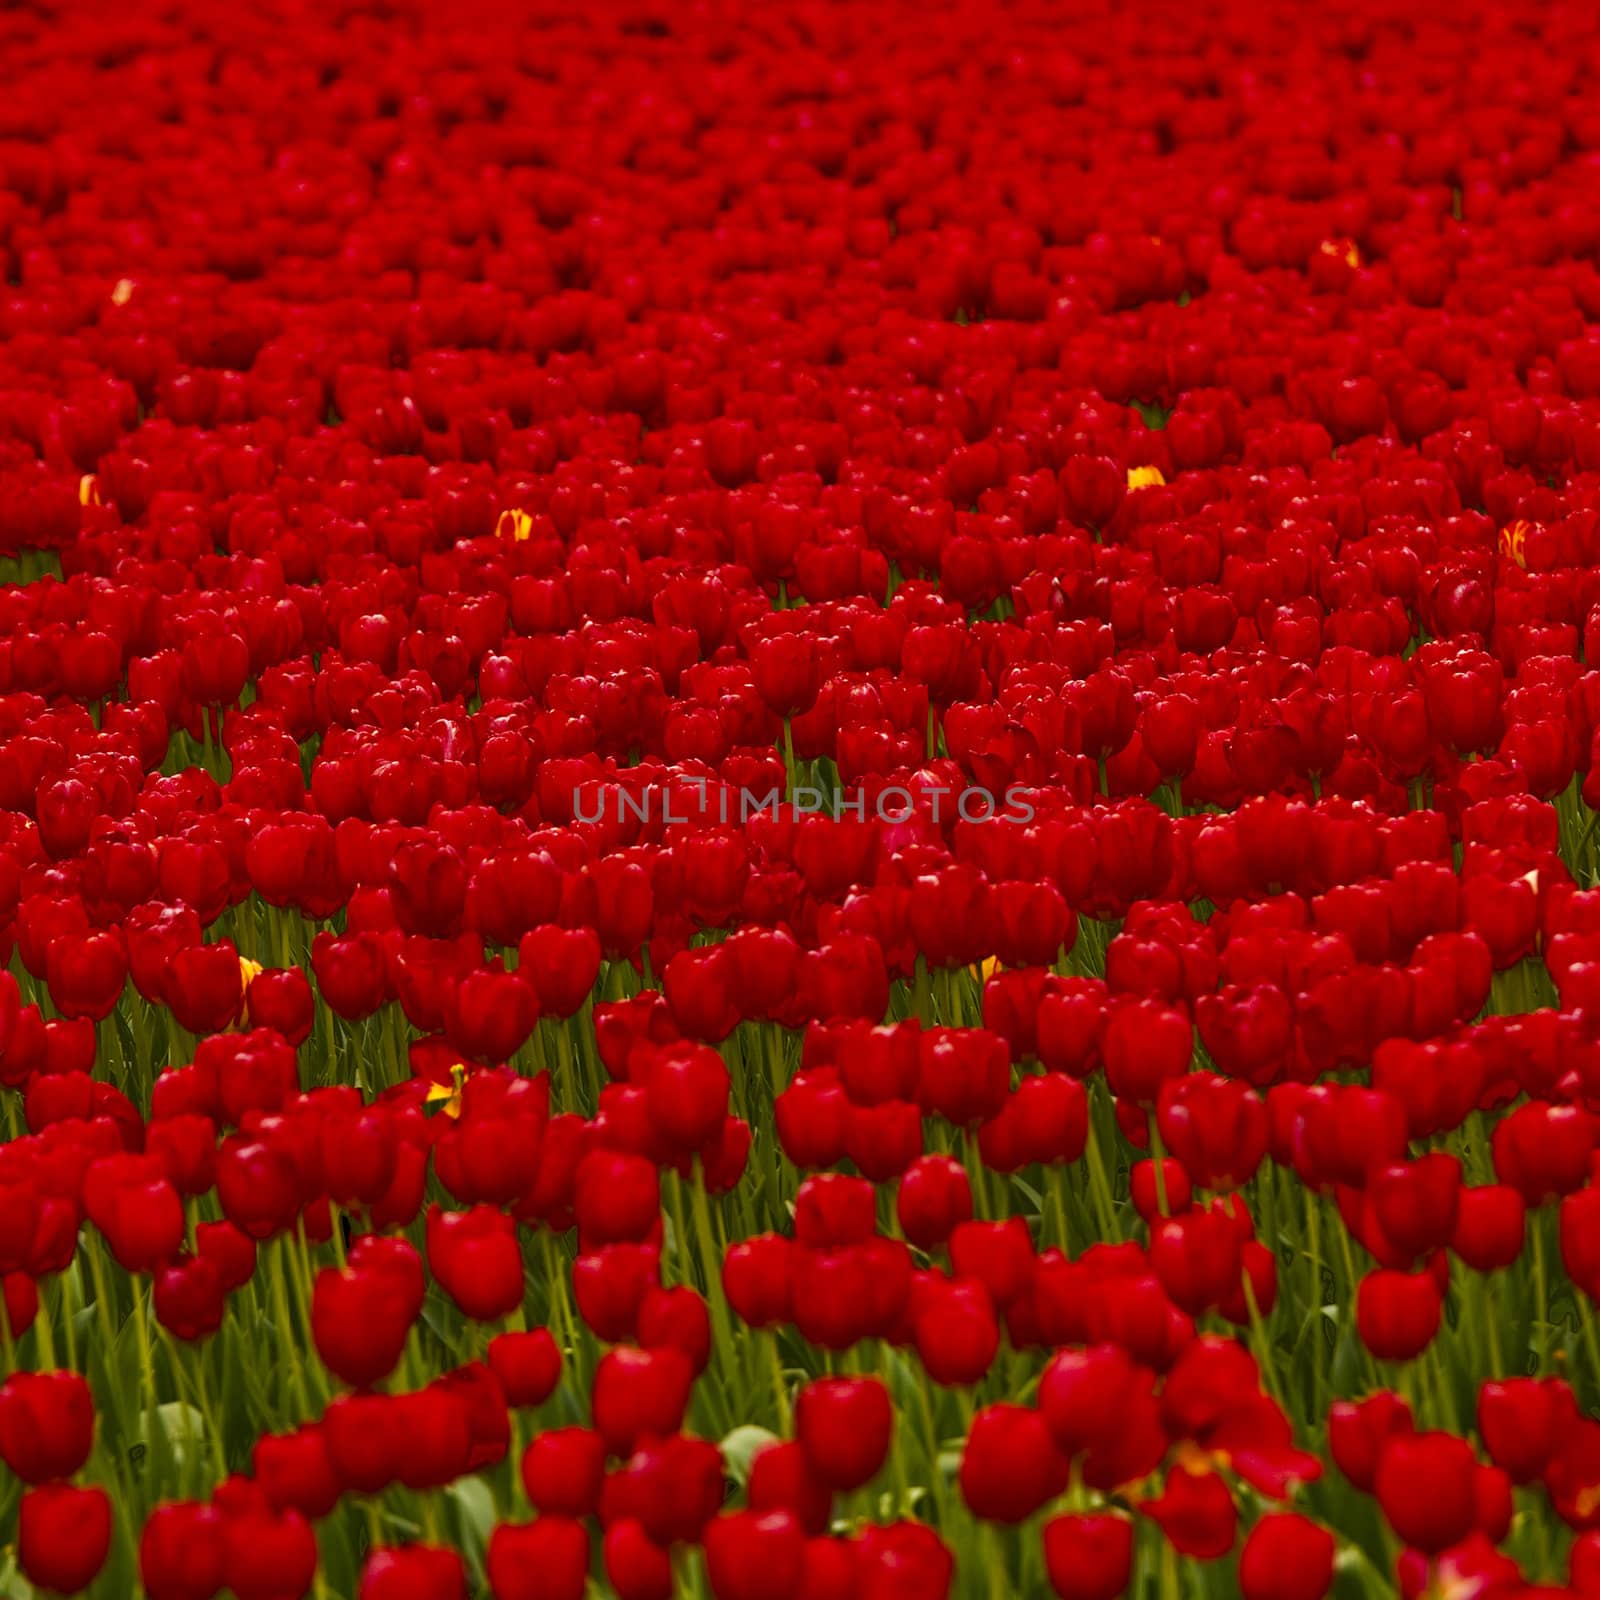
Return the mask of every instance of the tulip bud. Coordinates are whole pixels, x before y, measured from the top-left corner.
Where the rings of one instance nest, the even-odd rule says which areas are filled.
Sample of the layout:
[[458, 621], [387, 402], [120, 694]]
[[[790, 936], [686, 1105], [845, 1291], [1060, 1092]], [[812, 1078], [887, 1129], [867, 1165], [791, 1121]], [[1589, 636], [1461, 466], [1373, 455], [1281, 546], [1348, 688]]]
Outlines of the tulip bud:
[[511, 1218], [489, 1206], [477, 1206], [466, 1212], [445, 1212], [437, 1206], [430, 1209], [427, 1225], [427, 1253], [430, 1270], [466, 1315], [481, 1321], [492, 1321], [507, 1315], [523, 1302], [524, 1269]]
[[1379, 1270], [1368, 1274], [1360, 1283], [1357, 1300], [1357, 1328], [1364, 1345], [1381, 1360], [1408, 1361], [1427, 1347], [1439, 1329], [1442, 1306], [1439, 1288], [1429, 1272], [1410, 1274], [1389, 1270]]
[[1249, 1532], [1240, 1556], [1239, 1573], [1242, 1600], [1322, 1600], [1332, 1585], [1335, 1551], [1334, 1535], [1298, 1513], [1271, 1513], [1261, 1518]]
[[826, 1531], [830, 1521], [833, 1499], [832, 1491], [811, 1472], [803, 1450], [796, 1441], [774, 1443], [760, 1450], [752, 1460], [746, 1498], [752, 1510], [784, 1510], [792, 1513], [806, 1533], [815, 1537]]
[[1408, 1545], [1434, 1556], [1465, 1538], [1476, 1522], [1477, 1464], [1467, 1441], [1443, 1432], [1411, 1433], [1391, 1434], [1380, 1451], [1373, 1489], [1382, 1512], [1397, 1535]]
[[1065, 1489], [1070, 1476], [1070, 1460], [1057, 1448], [1040, 1414], [1029, 1408], [1004, 1404], [988, 1406], [974, 1417], [963, 1452], [958, 1479], [963, 1497], [974, 1517], [1013, 1525], [1024, 1520]]
[[590, 1558], [589, 1533], [581, 1522], [558, 1515], [543, 1515], [528, 1524], [500, 1523], [491, 1535], [486, 1555], [487, 1572], [494, 1600], [582, 1600], [588, 1581]]
[[1060, 1600], [1117, 1600], [1125, 1591], [1132, 1575], [1133, 1525], [1128, 1517], [1110, 1514], [1071, 1514], [1056, 1517], [1045, 1525], [1043, 1536], [1046, 1567], [1050, 1585]]
[[149, 1600], [208, 1600], [222, 1587], [224, 1571], [223, 1518], [214, 1506], [185, 1502], [157, 1505], [147, 1519], [140, 1540], [139, 1557], [140, 1575]]
[[464, 1566], [457, 1552], [414, 1543], [399, 1549], [382, 1549], [371, 1552], [364, 1563], [357, 1591], [357, 1600], [465, 1600], [467, 1592]]
[[89, 1387], [80, 1375], [72, 1371], [20, 1372], [13, 1372], [0, 1387], [0, 1457], [11, 1471], [26, 1484], [41, 1484], [49, 1480], [70, 1478], [84, 1465], [92, 1448], [95, 1414]]
[[669, 1600], [673, 1592], [672, 1568], [668, 1552], [652, 1542], [639, 1520], [627, 1517], [608, 1526], [603, 1539], [603, 1557], [606, 1573], [620, 1600]]
[[1484, 1383], [1479, 1393], [1478, 1410], [1479, 1431], [1489, 1456], [1517, 1484], [1526, 1484], [1542, 1476], [1551, 1459], [1561, 1450], [1576, 1428], [1579, 1414], [1570, 1386], [1558, 1379], [1515, 1378]]
[[717, 1517], [707, 1528], [704, 1540], [708, 1573], [715, 1600], [788, 1600], [798, 1594], [804, 1568], [805, 1536], [792, 1513], [782, 1510], [760, 1512], [752, 1510]]
[[680, 1350], [669, 1347], [653, 1350], [616, 1347], [601, 1358], [593, 1381], [591, 1399], [595, 1427], [613, 1455], [626, 1456], [640, 1437], [647, 1434], [663, 1436], [676, 1432], [681, 1423], [693, 1380], [692, 1365]]
[[490, 1368], [500, 1383], [508, 1404], [517, 1408], [531, 1408], [542, 1404], [555, 1389], [560, 1377], [561, 1361], [559, 1350], [548, 1328], [503, 1333], [490, 1341], [487, 1353]]
[[796, 1433], [810, 1467], [820, 1480], [839, 1492], [859, 1488], [874, 1476], [887, 1456], [893, 1424], [893, 1411], [886, 1388], [873, 1378], [831, 1378], [815, 1380], [800, 1391], [796, 1404]]
[[971, 1219], [973, 1207], [971, 1185], [965, 1169], [957, 1162], [946, 1156], [928, 1155], [918, 1159], [903, 1175], [896, 1198], [896, 1213], [902, 1231], [912, 1244], [925, 1251], [930, 1251], [947, 1242], [956, 1225]]
[[18, 1562], [23, 1575], [37, 1587], [70, 1595], [88, 1587], [105, 1563], [111, 1539], [111, 1506], [107, 1494], [100, 1487], [76, 1488], [60, 1482], [26, 1490], [21, 1501], [18, 1520]]

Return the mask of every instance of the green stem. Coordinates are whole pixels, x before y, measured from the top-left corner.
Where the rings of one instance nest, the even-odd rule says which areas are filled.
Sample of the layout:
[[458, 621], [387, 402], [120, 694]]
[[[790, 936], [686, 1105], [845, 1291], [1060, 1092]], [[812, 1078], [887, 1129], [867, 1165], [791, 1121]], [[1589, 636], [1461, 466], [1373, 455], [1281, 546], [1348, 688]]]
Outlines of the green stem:
[[[786, 1376], [782, 1364], [781, 1355], [776, 1337], [771, 1330], [764, 1330], [763, 1341], [766, 1346], [778, 1419], [778, 1432], [785, 1437], [792, 1431], [792, 1417]], [[904, 1465], [901, 1461], [900, 1466], [904, 1472]]]
[[717, 1250], [711, 1222], [702, 1166], [696, 1157], [690, 1193], [696, 1245], [700, 1256], [714, 1331], [714, 1353], [733, 1349], [730, 1315], [723, 1291], [721, 1277], [721, 1253]]
[[1547, 1270], [1542, 1219], [1536, 1212], [1530, 1219], [1530, 1230], [1532, 1236], [1536, 1291], [1536, 1310], [1542, 1332], [1537, 1355], [1539, 1376], [1548, 1372], [1551, 1329], [1549, 1319]]

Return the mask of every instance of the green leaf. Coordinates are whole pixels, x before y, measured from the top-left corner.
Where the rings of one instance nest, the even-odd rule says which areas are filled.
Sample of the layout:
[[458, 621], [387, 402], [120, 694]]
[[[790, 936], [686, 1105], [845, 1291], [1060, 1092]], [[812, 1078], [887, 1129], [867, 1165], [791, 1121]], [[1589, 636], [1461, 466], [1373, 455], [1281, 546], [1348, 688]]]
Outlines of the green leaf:
[[203, 1453], [206, 1437], [205, 1419], [198, 1408], [185, 1402], [174, 1400], [155, 1406], [156, 1420], [171, 1450], [174, 1461], [181, 1470]]
[[481, 1568], [484, 1552], [497, 1519], [493, 1498], [488, 1487], [481, 1477], [473, 1476], [458, 1480], [446, 1491], [449, 1498], [455, 1501], [458, 1510], [467, 1559], [474, 1568]]
[[0, 1592], [7, 1596], [9, 1600], [34, 1600], [35, 1590], [19, 1573], [16, 1551], [9, 1547], [0, 1551]]
[[742, 1487], [748, 1482], [751, 1465], [756, 1455], [768, 1446], [779, 1442], [777, 1436], [767, 1429], [750, 1423], [734, 1428], [722, 1441], [720, 1447], [728, 1476]]
[[[900, 1514], [896, 1492], [885, 1491], [879, 1496], [877, 1515], [880, 1522], [889, 1523], [895, 1521]], [[905, 1499], [907, 1508], [913, 1511], [928, 1498], [929, 1491], [922, 1485], [913, 1485], [908, 1487]]]
[[1362, 1350], [1353, 1321], [1346, 1322], [1339, 1335], [1331, 1368], [1330, 1380], [1334, 1393], [1339, 1394], [1354, 1393], [1358, 1382], [1362, 1363]]
[[113, 1024], [116, 1030], [123, 1055], [123, 1059], [133, 1067], [142, 1068], [145, 1064], [139, 1060], [139, 1049], [124, 1006], [119, 1005], [112, 1013]]

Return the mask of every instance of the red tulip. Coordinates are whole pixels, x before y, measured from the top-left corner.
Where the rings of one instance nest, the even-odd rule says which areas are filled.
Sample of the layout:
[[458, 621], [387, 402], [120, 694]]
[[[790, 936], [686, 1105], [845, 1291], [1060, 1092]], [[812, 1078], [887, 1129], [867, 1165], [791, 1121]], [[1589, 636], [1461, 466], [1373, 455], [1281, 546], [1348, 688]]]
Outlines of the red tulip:
[[810, 1249], [830, 1249], [862, 1244], [876, 1234], [876, 1198], [872, 1185], [864, 1179], [838, 1174], [824, 1174], [804, 1180], [796, 1197], [794, 1227], [796, 1242]]
[[1244, 1083], [1204, 1073], [1194, 1073], [1169, 1080], [1163, 1085], [1156, 1118], [1164, 1143], [1194, 1182], [1211, 1189], [1236, 1188], [1253, 1178], [1265, 1150], [1267, 1135], [1266, 1107], [1257, 1094]]
[[601, 1521], [608, 1524], [620, 1517], [637, 1516], [652, 1541], [664, 1547], [677, 1543], [698, 1543], [724, 1500], [726, 1492], [722, 1455], [715, 1444], [680, 1434], [642, 1438], [622, 1467], [607, 1478], [601, 1501]]
[[327, 1006], [340, 1017], [349, 1020], [358, 1020], [378, 1010], [386, 998], [388, 982], [383, 943], [372, 933], [338, 936], [322, 931], [313, 940], [311, 961], [319, 992]]
[[626, 1457], [642, 1435], [664, 1436], [676, 1432], [682, 1420], [693, 1379], [691, 1364], [681, 1351], [670, 1347], [650, 1351], [618, 1346], [602, 1357], [594, 1375], [591, 1400], [595, 1426], [612, 1454]]
[[699, 1377], [709, 1365], [712, 1347], [712, 1330], [707, 1303], [693, 1290], [684, 1284], [670, 1289], [652, 1285], [641, 1300], [636, 1324], [636, 1337], [644, 1349], [674, 1348], [685, 1356], [695, 1377]]
[[1362, 1341], [1373, 1354], [1383, 1360], [1409, 1360], [1425, 1349], [1440, 1329], [1441, 1298], [1438, 1286], [1430, 1272], [1410, 1274], [1380, 1269], [1368, 1274], [1359, 1285], [1357, 1303], [1357, 1326]]
[[1101, 1045], [1109, 1084], [1116, 1095], [1145, 1105], [1156, 1103], [1166, 1082], [1176, 1079], [1188, 1071], [1193, 1049], [1193, 1029], [1187, 1017], [1181, 1012], [1152, 999], [1121, 1003], [1111, 1014]]
[[1087, 1141], [1087, 1098], [1081, 1085], [1063, 1073], [1048, 1073], [1024, 1078], [1007, 1101], [1000, 1114], [981, 1127], [979, 1138], [980, 1156], [986, 1166], [996, 1171], [1016, 1171], [1031, 1164], [1067, 1165], [1081, 1158]]
[[244, 1005], [244, 988], [238, 951], [230, 940], [210, 945], [198, 945], [179, 950], [168, 959], [162, 985], [163, 997], [181, 1026], [196, 1034], [216, 1034], [239, 1019]]
[[1169, 1298], [1183, 1310], [1196, 1315], [1225, 1297], [1238, 1285], [1241, 1269], [1241, 1240], [1235, 1227], [1224, 1215], [1208, 1211], [1194, 1211], [1155, 1224], [1148, 1258]]
[[264, 970], [249, 980], [245, 993], [247, 1019], [250, 1027], [270, 1029], [280, 1034], [291, 1044], [298, 1047], [310, 1037], [315, 1018], [315, 1000], [304, 972], [298, 968]]
[[126, 1271], [148, 1271], [174, 1257], [183, 1239], [184, 1219], [182, 1203], [173, 1185], [151, 1159], [120, 1153], [95, 1162], [84, 1178], [84, 1206], [90, 1218], [100, 1227], [118, 1262]]
[[992, 1405], [979, 1412], [973, 1420], [963, 1453], [959, 1476], [960, 1490], [970, 1511], [979, 1518], [1009, 1524], [1020, 1523], [1065, 1489], [1070, 1473], [1069, 1459], [1057, 1448], [1038, 1411], [1014, 1405]]
[[645, 1059], [642, 1074], [650, 1116], [661, 1134], [678, 1149], [695, 1153], [706, 1147], [720, 1131], [728, 1112], [729, 1072], [721, 1056], [708, 1046], [683, 1043], [664, 1047]]
[[1461, 1190], [1461, 1165], [1455, 1157], [1437, 1152], [1407, 1162], [1391, 1164], [1374, 1172], [1368, 1188], [1373, 1211], [1385, 1237], [1404, 1254], [1416, 1259], [1450, 1243], [1455, 1235]]
[[27, 1490], [21, 1500], [18, 1525], [18, 1559], [23, 1576], [39, 1587], [71, 1595], [87, 1587], [105, 1564], [112, 1532], [110, 1499], [100, 1487], [77, 1488], [57, 1483]]
[[285, 1154], [268, 1144], [241, 1135], [226, 1139], [218, 1151], [217, 1194], [226, 1219], [253, 1239], [265, 1239], [293, 1224], [301, 1209], [301, 1197], [294, 1168]]
[[1563, 1264], [1576, 1287], [1593, 1298], [1600, 1297], [1600, 1232], [1595, 1227], [1600, 1215], [1600, 1189], [1590, 1187], [1564, 1196], [1559, 1213], [1559, 1239]]
[[1494, 1271], [1508, 1266], [1520, 1256], [1524, 1244], [1525, 1224], [1524, 1203], [1520, 1194], [1510, 1186], [1492, 1185], [1461, 1189], [1457, 1217], [1451, 1244], [1454, 1251], [1467, 1265], [1480, 1272]]
[[293, 1509], [312, 1521], [327, 1515], [337, 1503], [342, 1487], [330, 1460], [325, 1432], [319, 1424], [308, 1424], [287, 1435], [264, 1435], [256, 1441], [252, 1454], [252, 1474], [273, 1509]]
[[1569, 1586], [1580, 1595], [1589, 1596], [1600, 1592], [1600, 1532], [1588, 1532], [1580, 1535], [1574, 1540], [1569, 1552]]
[[445, 991], [445, 1018], [447, 1035], [465, 1056], [491, 1063], [509, 1061], [530, 1035], [539, 1017], [535, 989], [518, 973], [506, 972], [497, 964], [463, 973]]
[[620, 1600], [670, 1600], [673, 1590], [671, 1563], [667, 1552], [652, 1542], [637, 1519], [629, 1518], [613, 1523], [604, 1533], [603, 1554], [606, 1573]]
[[518, 946], [518, 973], [533, 985], [541, 1014], [565, 1018], [574, 1015], [592, 990], [598, 976], [601, 959], [600, 940], [591, 928], [563, 928], [552, 923], [533, 928], [522, 936]]
[[[1183, 1165], [1175, 1159], [1165, 1157], [1159, 1162], [1153, 1159], [1135, 1160], [1130, 1168], [1129, 1177], [1130, 1197], [1136, 1211], [1145, 1222], [1152, 1225], [1162, 1216], [1175, 1217], [1189, 1210], [1193, 1202], [1192, 1183]], [[1158, 1171], [1161, 1180], [1158, 1187], [1157, 1179]]]
[[826, 1531], [830, 1520], [833, 1498], [832, 1490], [812, 1473], [801, 1446], [795, 1441], [770, 1444], [758, 1452], [752, 1461], [746, 1497], [751, 1509], [757, 1511], [784, 1510], [792, 1513], [806, 1532], [814, 1537]]
[[722, 1267], [723, 1287], [731, 1306], [742, 1319], [753, 1327], [765, 1327], [787, 1319], [790, 1311], [792, 1245], [788, 1239], [775, 1235], [761, 1235], [733, 1244], [727, 1251]]
[[653, 1245], [618, 1244], [580, 1255], [573, 1268], [573, 1285], [579, 1312], [586, 1324], [601, 1338], [613, 1342], [636, 1336], [641, 1309], [647, 1296], [660, 1282], [660, 1251]]
[[74, 1371], [33, 1372], [13, 1371], [0, 1388], [0, 1458], [23, 1483], [42, 1484], [48, 1480], [71, 1478], [86, 1463], [92, 1446], [95, 1420], [93, 1401], [86, 1381]]
[[98, 1021], [109, 1015], [122, 995], [128, 972], [128, 960], [122, 935], [112, 931], [96, 931], [74, 937], [69, 935], [57, 939], [50, 947], [48, 967], [49, 987], [52, 1002], [63, 1016]]
[[1443, 1432], [1413, 1433], [1390, 1434], [1379, 1455], [1374, 1488], [1381, 1510], [1396, 1534], [1407, 1544], [1431, 1556], [1459, 1542], [1471, 1531], [1476, 1519], [1477, 1464], [1467, 1441]]
[[1381, 1451], [1392, 1436], [1413, 1432], [1413, 1421], [1409, 1405], [1401, 1396], [1382, 1390], [1359, 1403], [1336, 1402], [1329, 1413], [1329, 1446], [1335, 1462], [1348, 1480], [1360, 1491], [1372, 1493]]
[[936, 1532], [924, 1524], [909, 1520], [887, 1525], [866, 1524], [858, 1538], [857, 1593], [859, 1600], [894, 1600], [914, 1594], [932, 1600], [947, 1600], [955, 1572], [955, 1561]]
[[1010, 1090], [1010, 1060], [1004, 1040], [983, 1030], [930, 1029], [922, 1036], [917, 1097], [924, 1110], [957, 1125], [976, 1125], [996, 1115], [1004, 1106]]
[[1000, 1347], [1000, 1329], [992, 1298], [983, 1285], [971, 1280], [949, 1281], [935, 1277], [917, 1289], [912, 1332], [916, 1349], [930, 1378], [941, 1385], [975, 1385], [988, 1372]]
[[1216, 1560], [1233, 1547], [1237, 1515], [1231, 1494], [1221, 1477], [1211, 1471], [1198, 1472], [1179, 1466], [1170, 1470], [1160, 1497], [1139, 1502], [1142, 1510], [1160, 1525], [1170, 1544], [1181, 1553], [1203, 1560]]
[[1116, 1600], [1125, 1592], [1132, 1574], [1134, 1528], [1127, 1517], [1105, 1514], [1070, 1514], [1056, 1517], [1045, 1525], [1043, 1536], [1046, 1567], [1052, 1590], [1063, 1600]]
[[1579, 1414], [1571, 1389], [1560, 1379], [1517, 1378], [1483, 1383], [1478, 1398], [1479, 1431], [1490, 1458], [1508, 1473], [1514, 1483], [1526, 1484], [1540, 1477], [1575, 1429]]
[[1082, 1351], [1065, 1350], [1054, 1356], [1041, 1379], [1039, 1395], [1040, 1410], [1058, 1446], [1070, 1455], [1097, 1448], [1109, 1441], [1125, 1419], [1131, 1396], [1145, 1381], [1124, 1350], [1109, 1344]]
[[222, 1586], [224, 1569], [222, 1517], [213, 1506], [184, 1502], [158, 1505], [146, 1520], [139, 1546], [140, 1576], [150, 1600], [210, 1600]]
[[581, 1160], [576, 1172], [575, 1207], [585, 1247], [644, 1239], [660, 1218], [660, 1196], [658, 1174], [654, 1164], [640, 1156], [609, 1149], [596, 1149]]
[[774, 1104], [774, 1123], [777, 1141], [790, 1162], [802, 1169], [826, 1168], [845, 1157], [846, 1127], [853, 1105], [830, 1068], [798, 1075], [791, 1084], [776, 1097]]
[[1529, 1103], [1508, 1114], [1495, 1127], [1492, 1146], [1496, 1175], [1501, 1181], [1517, 1189], [1527, 1205], [1536, 1206], [1553, 1197], [1570, 1194], [1582, 1186], [1594, 1140], [1594, 1124], [1591, 1115], [1580, 1107]]
[[804, 1566], [805, 1536], [795, 1516], [785, 1510], [759, 1511], [751, 1510], [719, 1516], [708, 1525], [704, 1539], [708, 1572], [713, 1593], [720, 1600], [787, 1600], [798, 1593]]
[[430, 1270], [467, 1316], [487, 1322], [506, 1316], [523, 1302], [524, 1270], [512, 1220], [491, 1207], [479, 1205], [466, 1212], [446, 1212], [437, 1206], [430, 1208], [427, 1225], [427, 1256]]
[[1474, 1480], [1475, 1526], [1492, 1544], [1499, 1544], [1509, 1533], [1515, 1512], [1512, 1483], [1507, 1473], [1497, 1466], [1479, 1465]]
[[467, 1592], [464, 1564], [455, 1551], [415, 1544], [397, 1549], [382, 1549], [372, 1552], [364, 1563], [358, 1587], [358, 1600], [464, 1600]]
[[1594, 1489], [1600, 1481], [1600, 1425], [1581, 1417], [1563, 1446], [1547, 1466], [1544, 1478], [1545, 1489], [1554, 1510], [1571, 1527], [1584, 1532], [1597, 1524]]
[[958, 1224], [952, 1233], [949, 1244], [952, 1267], [957, 1274], [981, 1282], [997, 1305], [1005, 1307], [1026, 1292], [1033, 1278], [1035, 1267], [1035, 1254], [1026, 1220], [1018, 1215], [1001, 1222], [970, 1221]]
[[182, 1256], [157, 1271], [152, 1292], [152, 1303], [158, 1322], [171, 1334], [187, 1342], [206, 1338], [217, 1332], [226, 1313], [226, 1295], [218, 1268], [214, 1262], [203, 1257], [190, 1258]]
[[543, 1516], [578, 1519], [592, 1514], [598, 1505], [604, 1477], [606, 1446], [600, 1435], [586, 1428], [568, 1427], [547, 1431], [536, 1436], [523, 1454], [520, 1471], [529, 1500]]
[[1245, 1600], [1321, 1600], [1332, 1585], [1335, 1551], [1334, 1535], [1298, 1513], [1269, 1513], [1257, 1522], [1245, 1540], [1239, 1563], [1240, 1590]]
[[508, 1405], [519, 1408], [536, 1407], [544, 1402], [556, 1388], [561, 1373], [561, 1356], [554, 1339], [547, 1329], [538, 1328], [533, 1330], [504, 1333], [490, 1340], [487, 1353], [488, 1362], [505, 1395]]
[[873, 1378], [831, 1378], [815, 1380], [800, 1391], [795, 1409], [797, 1437], [811, 1469], [819, 1479], [836, 1491], [846, 1492], [860, 1487], [875, 1475], [887, 1457], [894, 1416], [886, 1388]]
[[589, 1533], [580, 1521], [547, 1514], [528, 1524], [499, 1523], [490, 1537], [485, 1559], [493, 1600], [581, 1600], [588, 1583], [590, 1556]]
[[393, 1371], [404, 1351], [407, 1335], [420, 1309], [420, 1300], [407, 1271], [376, 1265], [363, 1270], [322, 1269], [314, 1283], [311, 1311], [312, 1332], [320, 1358], [336, 1376], [356, 1388], [369, 1387]]
[[954, 1228], [973, 1217], [971, 1183], [964, 1168], [949, 1157], [929, 1155], [915, 1161], [901, 1179], [896, 1199], [896, 1212], [902, 1231], [911, 1243], [927, 1252], [947, 1242]]

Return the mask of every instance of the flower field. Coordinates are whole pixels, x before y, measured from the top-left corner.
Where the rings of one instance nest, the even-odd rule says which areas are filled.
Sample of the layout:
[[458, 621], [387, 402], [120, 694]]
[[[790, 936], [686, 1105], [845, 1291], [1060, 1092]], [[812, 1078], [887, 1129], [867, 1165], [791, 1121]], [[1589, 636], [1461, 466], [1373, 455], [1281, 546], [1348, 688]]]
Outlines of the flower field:
[[84, 1], [0, 12], [0, 1598], [300, 1600], [1494, 1600], [1600, 1594], [1600, 17], [1591, 6], [1334, 0], [1328, 5], [622, 0], [529, 10], [428, 0]]

